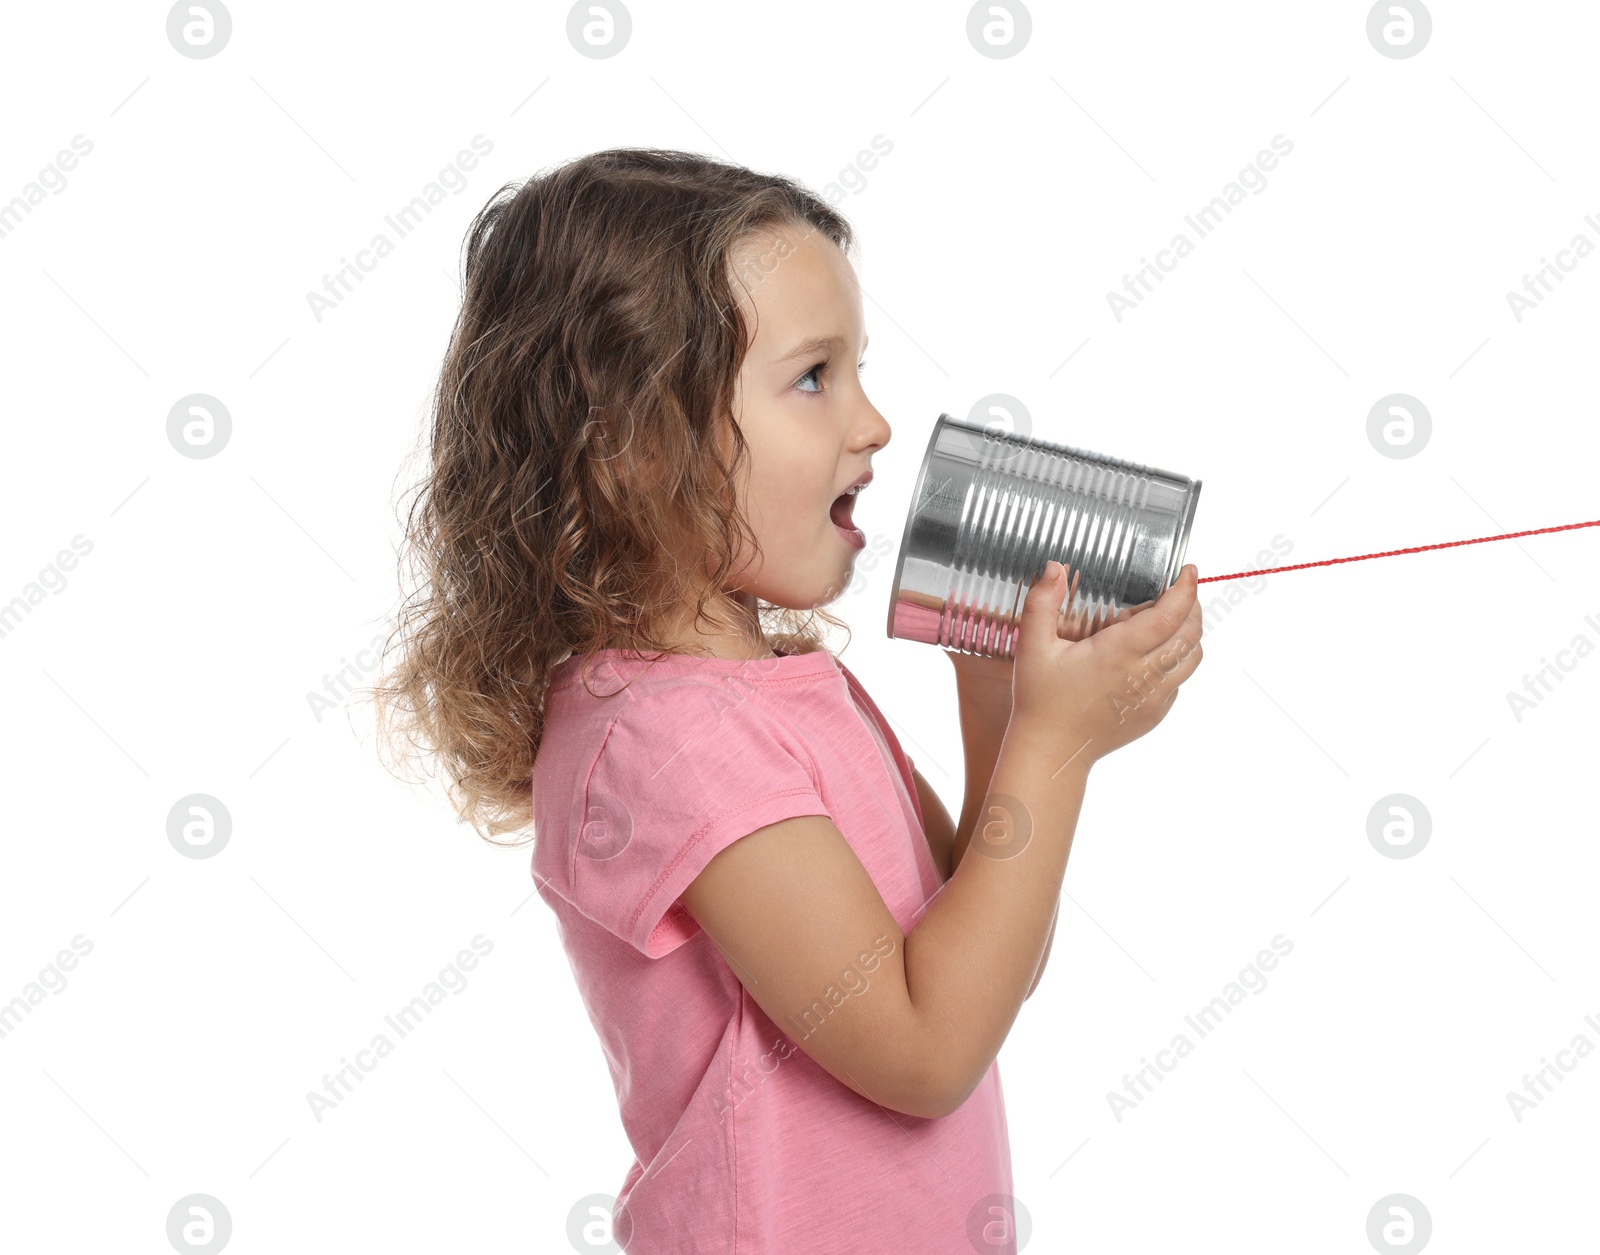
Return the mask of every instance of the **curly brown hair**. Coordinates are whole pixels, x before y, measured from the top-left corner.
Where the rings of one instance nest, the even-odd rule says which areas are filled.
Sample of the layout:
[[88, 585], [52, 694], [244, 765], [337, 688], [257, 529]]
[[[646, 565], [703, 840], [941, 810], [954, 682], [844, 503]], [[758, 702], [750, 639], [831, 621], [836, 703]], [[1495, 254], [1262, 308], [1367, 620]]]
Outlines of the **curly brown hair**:
[[[452, 805], [491, 844], [517, 846], [494, 838], [532, 826], [532, 767], [544, 733], [544, 697], [553, 667], [578, 655], [585, 677], [595, 652], [615, 645], [663, 655], [679, 651], [658, 636], [692, 602], [697, 624], [728, 578], [742, 541], [759, 554], [757, 539], [728, 495], [750, 454], [732, 412], [736, 380], [751, 338], [734, 283], [747, 290], [768, 266], [747, 260], [743, 246], [783, 227], [824, 234], [849, 255], [856, 244], [846, 218], [795, 181], [689, 153], [649, 148], [616, 148], [587, 155], [499, 189], [471, 223], [465, 240], [462, 302], [430, 405], [427, 465], [407, 520], [401, 561], [403, 603], [383, 656], [398, 655], [374, 688], [380, 748], [399, 762], [438, 760]], [[800, 612], [756, 601], [757, 629], [774, 648], [793, 655], [827, 647], [819, 625], [849, 627], [819, 607]], [[708, 572], [680, 558], [703, 554]], [[404, 593], [408, 564], [416, 587]]]

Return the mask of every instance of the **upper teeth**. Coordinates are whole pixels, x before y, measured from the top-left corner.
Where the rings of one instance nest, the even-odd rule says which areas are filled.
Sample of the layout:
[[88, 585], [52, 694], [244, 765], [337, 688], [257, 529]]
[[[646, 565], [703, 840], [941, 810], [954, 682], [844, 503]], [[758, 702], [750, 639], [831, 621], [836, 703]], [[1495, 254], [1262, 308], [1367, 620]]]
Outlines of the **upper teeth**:
[[854, 495], [863, 490], [866, 485], [864, 484], [858, 484], [847, 490], [844, 495]]

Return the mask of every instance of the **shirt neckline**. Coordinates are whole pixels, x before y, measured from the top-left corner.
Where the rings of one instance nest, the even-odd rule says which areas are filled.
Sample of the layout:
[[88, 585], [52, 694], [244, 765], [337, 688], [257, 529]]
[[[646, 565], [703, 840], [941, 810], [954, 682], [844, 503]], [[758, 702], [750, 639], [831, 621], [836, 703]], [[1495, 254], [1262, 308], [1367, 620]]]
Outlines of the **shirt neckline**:
[[[750, 682], [784, 680], [838, 670], [838, 661], [826, 647], [805, 653], [795, 654], [778, 653], [768, 658], [738, 659], [680, 654], [651, 655], [645, 652], [621, 648], [607, 648], [596, 651], [590, 664], [590, 676], [613, 670], [627, 677], [647, 669], [650, 675], [675, 676], [698, 673], [736, 676]], [[553, 690], [577, 683], [582, 673], [578, 655], [574, 655], [553, 667], [549, 688]]]

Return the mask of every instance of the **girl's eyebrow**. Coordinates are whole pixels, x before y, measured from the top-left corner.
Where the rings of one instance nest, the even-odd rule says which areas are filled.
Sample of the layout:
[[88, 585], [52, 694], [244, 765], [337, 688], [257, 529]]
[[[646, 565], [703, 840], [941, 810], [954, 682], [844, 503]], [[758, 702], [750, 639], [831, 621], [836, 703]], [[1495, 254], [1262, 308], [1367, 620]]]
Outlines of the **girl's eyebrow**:
[[[778, 364], [810, 356], [817, 353], [829, 350], [843, 343], [843, 337], [838, 335], [826, 337], [814, 337], [797, 346], [790, 352], [774, 361]], [[870, 335], [863, 337], [863, 353], [870, 342]]]

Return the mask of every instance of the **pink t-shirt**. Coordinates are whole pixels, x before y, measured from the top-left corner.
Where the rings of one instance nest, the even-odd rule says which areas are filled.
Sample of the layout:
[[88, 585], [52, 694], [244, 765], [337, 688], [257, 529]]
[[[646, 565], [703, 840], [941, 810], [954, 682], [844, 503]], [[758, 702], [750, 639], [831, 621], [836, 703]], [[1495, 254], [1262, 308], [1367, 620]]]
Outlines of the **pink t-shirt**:
[[[800, 1255], [865, 1251], [1010, 1253], [1011, 1174], [1008, 1135], [997, 1063], [956, 1113], [923, 1119], [879, 1106], [840, 1083], [805, 1053], [803, 1038], [862, 983], [844, 976], [809, 1020], [776, 1025], [750, 997], [720, 951], [675, 900], [715, 854], [756, 829], [793, 816], [829, 815], [861, 861], [902, 932], [909, 932], [941, 883], [927, 845], [910, 760], [859, 682], [828, 649], [753, 661], [668, 655], [655, 661], [614, 648], [594, 657], [585, 691], [576, 657], [558, 666], [547, 694], [545, 731], [533, 773], [536, 884], [558, 919], [560, 935], [613, 1079], [624, 1129], [636, 1156], [620, 1188], [612, 1233], [630, 1255]], [[867, 988], [879, 956], [868, 953], [857, 962]]]

